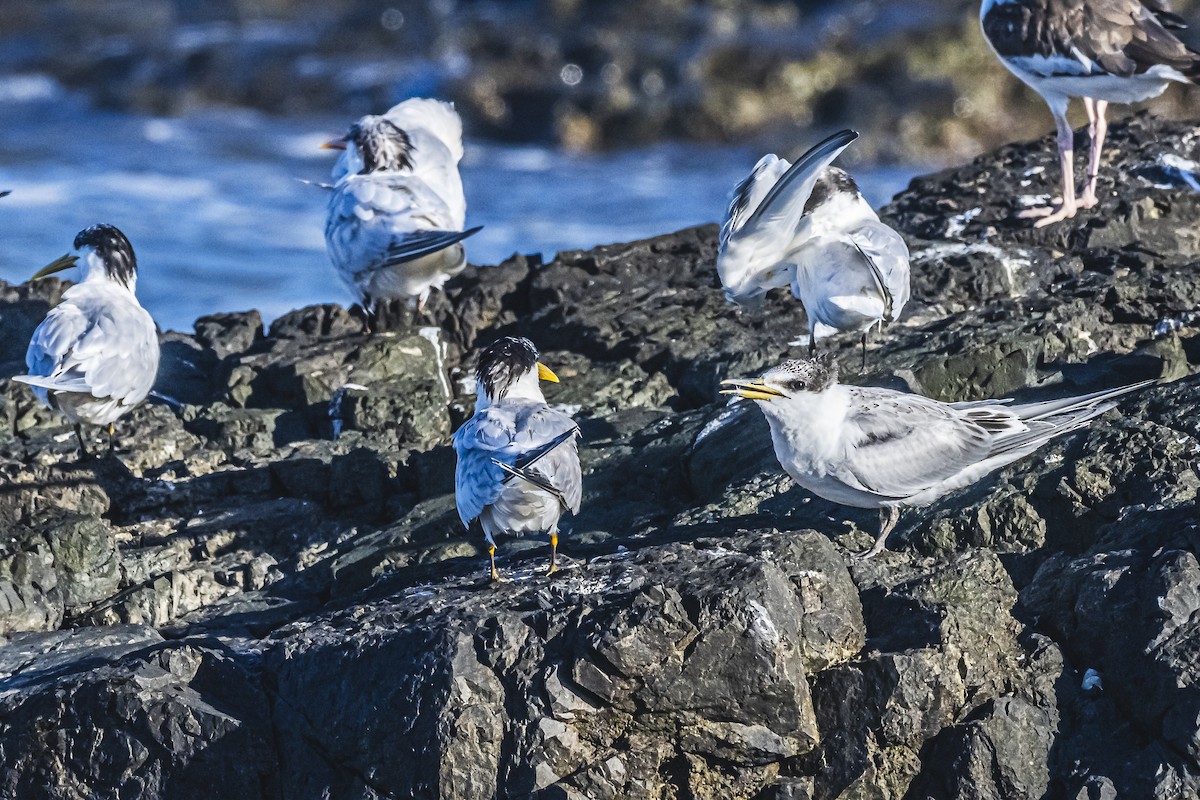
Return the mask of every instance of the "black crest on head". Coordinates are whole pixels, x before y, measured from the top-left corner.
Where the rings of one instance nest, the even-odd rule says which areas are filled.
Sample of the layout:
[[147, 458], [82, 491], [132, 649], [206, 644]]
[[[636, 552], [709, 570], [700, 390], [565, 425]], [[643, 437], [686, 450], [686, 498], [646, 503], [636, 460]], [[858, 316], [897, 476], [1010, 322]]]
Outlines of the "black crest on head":
[[847, 172], [836, 167], [827, 167], [818, 177], [808, 200], [805, 205], [804, 213], [809, 213], [814, 209], [826, 202], [835, 195], [840, 193], [859, 194], [859, 189], [855, 181]]
[[490, 398], [499, 399], [505, 395], [513, 383], [529, 371], [536, 368], [539, 354], [535, 346], [529, 339], [522, 337], [505, 337], [498, 340], [485, 349], [480, 358], [476, 372], [477, 380], [483, 385], [485, 392]]
[[776, 381], [787, 393], [810, 392], [822, 392], [837, 382], [839, 373], [836, 361], [831, 354], [822, 354], [810, 359], [788, 360], [775, 369], [784, 374]]
[[397, 171], [403, 169], [411, 169], [413, 165], [410, 156], [413, 150], [413, 145], [407, 133], [384, 117], [373, 116], [364, 118], [351, 127], [347, 138], [355, 143], [365, 164], [360, 174], [367, 174], [378, 171]]
[[120, 230], [113, 226], [105, 224], [99, 224], [80, 231], [75, 238], [73, 245], [77, 251], [85, 247], [91, 248], [101, 260], [109, 278], [127, 285], [137, 272], [136, 259], [130, 242]]

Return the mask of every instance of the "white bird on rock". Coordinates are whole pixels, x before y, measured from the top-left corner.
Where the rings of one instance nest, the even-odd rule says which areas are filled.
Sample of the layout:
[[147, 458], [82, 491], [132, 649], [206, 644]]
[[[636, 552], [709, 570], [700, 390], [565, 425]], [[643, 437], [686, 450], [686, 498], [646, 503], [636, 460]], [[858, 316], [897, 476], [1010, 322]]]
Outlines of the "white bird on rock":
[[[337, 181], [329, 197], [325, 233], [328, 253], [340, 277], [352, 290], [378, 326], [385, 321], [385, 309], [394, 303], [415, 300], [421, 310], [429, 293], [465, 267], [466, 261], [462, 241], [481, 228], [464, 229], [465, 205], [457, 163], [462, 153], [460, 124], [456, 125], [457, 115], [447, 104], [424, 100], [394, 116], [411, 127], [402, 129], [391, 116], [366, 116], [357, 121], [346, 136], [327, 145], [346, 149], [333, 171]], [[415, 123], [423, 115], [433, 122], [423, 127]]]
[[82, 453], [87, 455], [80, 423], [108, 426], [111, 453], [113, 423], [145, 399], [154, 385], [161, 353], [155, 323], [136, 298], [137, 264], [131, 245], [120, 229], [102, 224], [85, 229], [76, 236], [73, 247], [79, 255], [66, 254], [34, 274], [33, 280], [80, 265], [82, 280], [64, 292], [61, 301], [35, 330], [26, 353], [27, 374], [15, 376], [14, 380], [28, 384], [43, 403], [62, 412], [74, 425]]
[[788, 361], [755, 379], [726, 380], [724, 393], [757, 401], [768, 422], [776, 455], [785, 472], [801, 487], [829, 501], [858, 508], [876, 508], [881, 510], [881, 528], [874, 546], [862, 556], [868, 559], [884, 549], [886, 538], [896, 524], [902, 507], [926, 506], [950, 492], [968, 486], [997, 469], [1030, 454], [1054, 438], [1082, 428], [1093, 419], [1116, 405], [1114, 399], [1153, 383], [1149, 381], [1085, 395], [1035, 403], [1013, 405], [1008, 399], [945, 403], [922, 396], [879, 388], [840, 385], [836, 365], [830, 357]]
[[[1185, 27], [1182, 18], [1170, 12], [1166, 0], [983, 0], [979, 16], [985, 37], [1006, 68], [1043, 97], [1055, 119], [1062, 178], [1062, 199], [1057, 205], [1027, 210], [1020, 216], [1039, 218], [1035, 225], [1040, 227], [1073, 217], [1079, 208], [1092, 208], [1098, 201], [1095, 191], [1106, 128], [1107, 103], [1137, 103], [1160, 95], [1171, 82], [1196, 82], [1200, 77], [1200, 54], [1185, 45], [1170, 30]], [[1082, 97], [1090, 122], [1090, 145], [1086, 182], [1077, 200], [1074, 178], [1074, 134], [1066, 115], [1071, 97]]]
[[557, 571], [558, 523], [564, 512], [578, 513], [582, 495], [582, 476], [576, 441], [579, 430], [570, 416], [547, 405], [538, 381], [559, 382], [553, 371], [538, 361], [538, 350], [527, 338], [503, 337], [483, 351], [476, 372], [477, 397], [475, 415], [454, 434], [453, 443], [457, 456], [456, 479], [456, 503], [461, 520], [468, 528], [478, 518], [489, 546], [492, 580], [502, 580], [495, 566], [496, 535], [549, 532], [552, 549], [548, 575]]
[[861, 332], [865, 356], [866, 335], [872, 328], [896, 319], [909, 299], [909, 252], [902, 237], [880, 221], [847, 173], [829, 165], [858, 135], [852, 131], [843, 131], [822, 141], [792, 165], [770, 153], [760, 160], [751, 174], [736, 187], [720, 235], [717, 269], [728, 300], [739, 305], [757, 305], [769, 290], [789, 286], [804, 307], [808, 319], [809, 355], [814, 354], [816, 341], [840, 332]]

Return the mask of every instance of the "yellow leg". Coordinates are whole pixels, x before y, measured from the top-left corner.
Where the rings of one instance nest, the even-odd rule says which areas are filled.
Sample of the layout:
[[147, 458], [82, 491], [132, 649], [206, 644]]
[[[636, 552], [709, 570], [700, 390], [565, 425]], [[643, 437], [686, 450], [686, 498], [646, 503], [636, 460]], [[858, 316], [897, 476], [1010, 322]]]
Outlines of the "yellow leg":
[[495, 563], [495, 553], [496, 549], [494, 544], [489, 544], [490, 570], [490, 574], [492, 582], [507, 582], [507, 579], [503, 578], [497, 570]]
[[556, 560], [557, 547], [558, 541], [558, 535], [555, 529], [551, 534], [550, 540], [552, 549], [550, 565], [546, 574], [551, 575], [558, 571]]

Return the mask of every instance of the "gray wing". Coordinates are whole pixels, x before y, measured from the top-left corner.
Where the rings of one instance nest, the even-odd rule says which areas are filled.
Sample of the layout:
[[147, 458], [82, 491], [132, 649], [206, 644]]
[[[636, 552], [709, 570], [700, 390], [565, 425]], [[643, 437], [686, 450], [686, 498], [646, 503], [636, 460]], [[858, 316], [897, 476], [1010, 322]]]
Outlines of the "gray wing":
[[518, 442], [524, 442], [520, 452], [509, 465], [521, 477], [529, 476], [531, 482], [544, 488], [559, 498], [565, 507], [577, 514], [580, 507], [582, 495], [582, 475], [577, 446], [578, 427], [570, 416], [562, 412], [543, 406], [524, 416], [518, 423]]
[[869, 265], [880, 289], [886, 298], [889, 314], [885, 317], [889, 322], [897, 319], [910, 297], [910, 254], [904, 239], [894, 230], [881, 222], [864, 224], [852, 230], [849, 234], [860, 252]]
[[900, 499], [917, 494], [988, 458], [993, 450], [991, 432], [952, 407], [924, 397], [877, 389], [855, 388], [851, 391], [852, 409], [844, 422], [845, 458], [842, 479], [882, 496]]
[[463, 231], [418, 231], [393, 240], [386, 251], [385, 260], [377, 268], [385, 268], [411, 261], [449, 247], [473, 235], [482, 229], [482, 225]]
[[143, 400], [152, 386], [157, 373], [159, 350], [156, 330], [148, 314], [139, 305], [110, 305], [102, 298], [92, 298], [84, 294], [54, 308], [35, 331], [26, 354], [26, 363], [29, 374], [14, 379], [43, 389], [89, 393], [98, 398], [115, 398], [130, 406]]
[[[540, 451], [562, 434], [576, 430], [575, 422], [567, 415], [540, 404], [526, 404], [519, 406], [492, 406], [477, 414], [455, 433], [453, 441], [458, 459], [456, 470], [456, 502], [461, 519], [467, 526], [490, 504], [496, 501], [506, 484], [506, 466], [510, 470], [522, 460]], [[569, 439], [543, 453], [530, 468], [540, 481], [547, 482], [573, 512], [578, 511], [582, 493], [582, 481], [575, 438], [572, 434]]]
[[338, 269], [350, 275], [372, 267], [381, 266], [395, 247], [402, 253], [406, 240], [423, 233], [454, 233], [447, 204], [421, 180], [405, 176], [351, 175], [342, 180], [331, 194], [328, 205], [325, 234], [330, 257]]
[[772, 187], [791, 165], [785, 159], [781, 159], [773, 154], [767, 154], [760, 159], [750, 174], [736, 185], [731, 195], [729, 205], [719, 234], [719, 248], [724, 249], [731, 237], [742, 228], [749, 217], [759, 206]]
[[495, 464], [495, 456], [511, 446], [515, 435], [516, 423], [515, 415], [492, 406], [468, 420], [453, 436], [453, 444], [457, 457], [455, 481], [455, 496], [457, 509], [464, 524], [469, 527], [485, 508], [498, 498], [504, 487], [504, 471]]

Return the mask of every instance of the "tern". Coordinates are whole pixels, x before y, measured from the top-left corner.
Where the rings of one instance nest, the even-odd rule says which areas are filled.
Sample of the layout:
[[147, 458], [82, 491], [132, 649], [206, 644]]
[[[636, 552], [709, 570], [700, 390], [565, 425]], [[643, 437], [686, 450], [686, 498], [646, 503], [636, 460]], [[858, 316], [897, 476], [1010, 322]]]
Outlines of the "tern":
[[335, 269], [376, 323], [382, 322], [385, 308], [396, 302], [415, 300], [421, 310], [429, 293], [465, 267], [466, 261], [462, 242], [481, 228], [463, 229], [466, 208], [457, 164], [461, 154], [461, 128], [448, 125], [445, 104], [413, 107], [401, 120], [417, 116], [421, 108], [435, 116], [436, 126], [402, 128], [388, 116], [367, 115], [356, 122], [346, 136], [327, 145], [347, 150], [334, 167], [336, 182], [328, 200], [325, 234], [328, 252]]
[[83, 456], [88, 455], [80, 423], [108, 426], [110, 453], [114, 422], [144, 400], [155, 382], [160, 355], [156, 324], [136, 298], [137, 264], [131, 244], [121, 231], [111, 225], [99, 224], [79, 232], [72, 245], [77, 254], [66, 254], [34, 274], [32, 281], [79, 265], [82, 281], [70, 287], [34, 332], [26, 354], [27, 374], [15, 376], [14, 380], [28, 384], [43, 403], [62, 412], [73, 425]]
[[526, 338], [504, 337], [482, 352], [476, 372], [477, 399], [474, 416], [454, 434], [453, 443], [457, 456], [455, 489], [457, 510], [467, 528], [478, 519], [488, 544], [492, 581], [503, 581], [495, 566], [496, 536], [500, 534], [548, 533], [552, 549], [548, 575], [557, 571], [558, 524], [564, 512], [579, 513], [582, 494], [582, 478], [576, 440], [580, 430], [568, 414], [548, 406], [538, 381], [559, 382], [555, 373], [539, 361], [537, 348]]
[[881, 509], [881, 528], [873, 547], [860, 556], [868, 559], [882, 551], [903, 507], [926, 506], [952, 491], [969, 486], [997, 469], [1030, 454], [1054, 438], [1079, 429], [1117, 404], [1113, 400], [1155, 382], [1148, 381], [1085, 395], [1029, 404], [1012, 404], [1010, 400], [988, 400], [952, 403], [882, 388], [840, 385], [836, 363], [829, 357], [787, 361], [756, 379], [726, 379], [723, 393], [756, 401], [768, 421], [777, 460], [795, 483], [826, 500], [853, 507]]
[[807, 312], [809, 355], [814, 355], [817, 340], [845, 331], [862, 335], [864, 366], [867, 333], [873, 328], [895, 320], [909, 299], [909, 252], [902, 237], [878, 219], [849, 174], [829, 165], [859, 135], [849, 130], [832, 135], [804, 154], [794, 165], [772, 154], [762, 157], [750, 175], [736, 186], [720, 235], [717, 269], [728, 300], [739, 305], [757, 305], [769, 290], [788, 286]]

